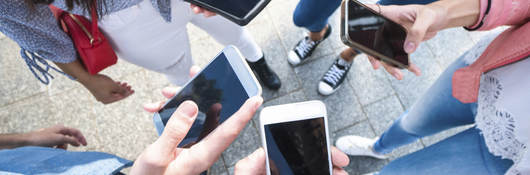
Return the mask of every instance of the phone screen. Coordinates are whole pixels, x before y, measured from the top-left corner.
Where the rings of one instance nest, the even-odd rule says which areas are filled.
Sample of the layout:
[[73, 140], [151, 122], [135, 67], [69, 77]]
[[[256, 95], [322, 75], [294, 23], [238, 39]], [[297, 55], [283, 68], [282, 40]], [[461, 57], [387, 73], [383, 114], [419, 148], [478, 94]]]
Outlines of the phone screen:
[[169, 119], [179, 105], [186, 100], [194, 101], [198, 105], [199, 111], [197, 117], [185, 138], [180, 142], [179, 147], [189, 147], [199, 141], [206, 136], [224, 121], [237, 111], [249, 97], [240, 81], [232, 68], [225, 55], [222, 53], [217, 57], [205, 68], [170, 101], [158, 112], [165, 127]]
[[239, 18], [244, 18], [251, 10], [255, 8], [255, 6], [262, 0], [197, 0], [203, 2], [213, 7], [215, 7], [219, 9], [235, 16]]
[[272, 175], [326, 175], [331, 174], [329, 171], [328, 149], [327, 148], [324, 117], [310, 119], [264, 125], [264, 129], [267, 146], [267, 150], [269, 162], [269, 170]]
[[348, 20], [347, 22], [348, 32], [350, 40], [361, 45], [377, 52], [404, 65], [408, 65], [408, 54], [404, 51], [403, 47], [406, 36], [406, 32], [403, 27], [396, 23], [387, 19], [359, 4], [350, 0], [348, 3]]

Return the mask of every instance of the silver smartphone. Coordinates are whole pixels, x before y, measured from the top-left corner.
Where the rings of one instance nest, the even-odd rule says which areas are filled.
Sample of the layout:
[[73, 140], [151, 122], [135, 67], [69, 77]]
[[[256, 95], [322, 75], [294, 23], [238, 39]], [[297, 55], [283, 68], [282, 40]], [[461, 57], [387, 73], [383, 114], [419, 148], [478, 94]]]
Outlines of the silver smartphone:
[[303, 102], [266, 107], [260, 112], [260, 127], [263, 146], [267, 155], [266, 164], [268, 175], [296, 175], [301, 174], [328, 175], [332, 175], [331, 150], [330, 150], [328, 125], [325, 105], [320, 101]]
[[153, 121], [160, 136], [165, 126], [171, 116], [182, 102], [189, 100], [193, 101], [198, 105], [199, 111], [196, 119], [188, 133], [178, 146], [181, 147], [189, 147], [198, 142], [205, 137], [219, 125], [226, 120], [233, 114], [243, 105], [245, 101], [251, 97], [261, 95], [261, 87], [239, 50], [233, 46], [228, 46], [220, 53], [199, 73], [195, 76], [170, 100], [158, 112], [154, 114]]

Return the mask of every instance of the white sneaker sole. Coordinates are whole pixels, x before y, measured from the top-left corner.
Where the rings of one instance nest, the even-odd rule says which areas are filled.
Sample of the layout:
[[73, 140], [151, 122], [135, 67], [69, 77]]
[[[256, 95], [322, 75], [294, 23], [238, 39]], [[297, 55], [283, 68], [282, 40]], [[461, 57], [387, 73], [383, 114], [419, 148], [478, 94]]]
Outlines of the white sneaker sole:
[[373, 150], [368, 150], [360, 148], [356, 149], [352, 146], [350, 145], [353, 145], [353, 142], [370, 145], [374, 143], [376, 139], [371, 139], [363, 137], [352, 135], [348, 136], [345, 136], [341, 137], [337, 140], [335, 146], [340, 150], [349, 155], [354, 156], [367, 156], [379, 159], [384, 159], [388, 158], [384, 155], [378, 154], [373, 152]]

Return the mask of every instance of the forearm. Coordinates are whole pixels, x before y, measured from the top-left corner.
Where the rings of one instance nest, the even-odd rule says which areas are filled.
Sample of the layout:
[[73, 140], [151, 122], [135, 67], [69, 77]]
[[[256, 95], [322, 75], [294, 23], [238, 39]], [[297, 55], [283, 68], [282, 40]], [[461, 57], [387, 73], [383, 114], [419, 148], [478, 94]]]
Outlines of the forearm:
[[0, 134], [0, 149], [10, 149], [19, 147], [26, 146], [30, 145], [30, 142], [28, 138], [27, 134]]
[[445, 11], [447, 22], [444, 28], [450, 28], [457, 27], [470, 26], [476, 23], [479, 18], [480, 12], [480, 4], [479, 0], [442, 0], [426, 5], [432, 8], [439, 9]]
[[73, 77], [82, 84], [85, 85], [86, 81], [87, 83], [90, 76], [90, 75], [83, 66], [79, 60], [80, 59], [76, 59], [75, 61], [68, 63], [60, 63], [54, 62], [62, 71], [69, 75]]

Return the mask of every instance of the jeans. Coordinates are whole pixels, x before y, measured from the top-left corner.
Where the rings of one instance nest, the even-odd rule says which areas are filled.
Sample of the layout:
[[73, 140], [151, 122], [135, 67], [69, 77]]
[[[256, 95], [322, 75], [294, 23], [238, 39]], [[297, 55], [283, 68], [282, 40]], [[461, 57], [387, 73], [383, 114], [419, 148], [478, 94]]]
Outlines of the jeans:
[[[293, 21], [295, 25], [299, 27], [303, 27], [307, 29], [311, 32], [320, 32], [325, 28], [328, 23], [328, 19], [333, 13], [340, 5], [342, 0], [300, 0], [294, 12], [293, 17]], [[418, 4], [428, 4], [437, 0], [381, 0], [377, 3], [384, 5], [395, 5]]]
[[[462, 67], [467, 66], [460, 57], [446, 69], [438, 79], [418, 101], [406, 112], [396, 120], [390, 128], [383, 133], [374, 145], [374, 151], [381, 153], [387, 153], [403, 145], [410, 144], [420, 138], [434, 134], [455, 127], [474, 123], [477, 105], [476, 103], [468, 104], [463, 104], [452, 96], [452, 76], [455, 71]], [[386, 173], [393, 174], [475, 174], [502, 174], [514, 163], [509, 160], [503, 160], [499, 157], [493, 156], [488, 150], [484, 143], [484, 139], [476, 128], [471, 128], [436, 144], [429, 147], [396, 160], [387, 165], [381, 172], [382, 175]]]

